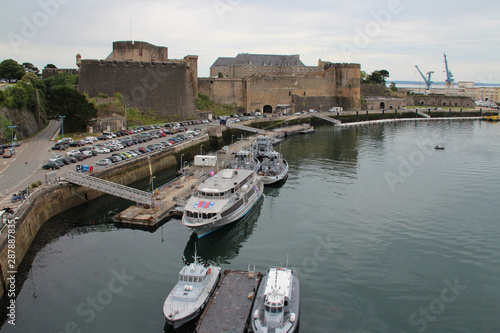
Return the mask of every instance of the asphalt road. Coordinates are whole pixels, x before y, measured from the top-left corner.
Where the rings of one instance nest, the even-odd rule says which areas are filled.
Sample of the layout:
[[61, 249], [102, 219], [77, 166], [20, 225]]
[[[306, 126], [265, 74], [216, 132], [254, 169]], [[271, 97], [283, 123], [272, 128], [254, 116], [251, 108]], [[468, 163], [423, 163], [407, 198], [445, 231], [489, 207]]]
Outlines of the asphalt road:
[[34, 136], [23, 141], [22, 145], [15, 148], [16, 152], [11, 158], [0, 158], [0, 190], [3, 196], [7, 192], [12, 193], [16, 192], [20, 189], [24, 188], [26, 183], [29, 185], [36, 180], [43, 180], [43, 175], [39, 175], [35, 177], [41, 171], [41, 167], [52, 155], [49, 148], [55, 143], [50, 141], [60, 127], [61, 123], [57, 120], [51, 120], [48, 126]]

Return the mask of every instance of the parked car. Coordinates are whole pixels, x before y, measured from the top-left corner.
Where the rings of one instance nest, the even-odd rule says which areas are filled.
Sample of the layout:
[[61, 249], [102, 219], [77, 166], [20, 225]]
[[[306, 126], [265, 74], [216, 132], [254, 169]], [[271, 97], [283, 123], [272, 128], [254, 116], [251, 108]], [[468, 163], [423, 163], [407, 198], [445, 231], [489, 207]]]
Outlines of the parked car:
[[43, 168], [41, 169], [48, 170], [56, 170], [60, 168], [59, 164], [51, 162], [49, 162], [41, 167]]
[[112, 161], [110, 159], [106, 158], [106, 159], [99, 160], [96, 164], [96, 165], [101, 166], [106, 166], [112, 164]]
[[12, 157], [12, 156], [15, 152], [15, 150], [13, 149], [5, 149], [3, 155], [4, 158], [8, 158]]

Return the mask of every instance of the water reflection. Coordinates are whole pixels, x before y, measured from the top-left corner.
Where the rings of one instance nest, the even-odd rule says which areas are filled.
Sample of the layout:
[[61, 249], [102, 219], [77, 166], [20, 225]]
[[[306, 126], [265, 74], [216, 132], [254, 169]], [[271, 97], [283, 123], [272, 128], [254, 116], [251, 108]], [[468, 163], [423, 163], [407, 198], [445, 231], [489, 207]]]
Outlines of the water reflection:
[[229, 264], [231, 259], [237, 256], [242, 245], [250, 236], [253, 232], [255, 224], [259, 217], [264, 199], [260, 198], [249, 214], [237, 222], [226, 226], [200, 239], [197, 238], [196, 235], [192, 234], [184, 250], [184, 256], [189, 262], [194, 255], [196, 244], [197, 255], [206, 261], [210, 260], [218, 264]]

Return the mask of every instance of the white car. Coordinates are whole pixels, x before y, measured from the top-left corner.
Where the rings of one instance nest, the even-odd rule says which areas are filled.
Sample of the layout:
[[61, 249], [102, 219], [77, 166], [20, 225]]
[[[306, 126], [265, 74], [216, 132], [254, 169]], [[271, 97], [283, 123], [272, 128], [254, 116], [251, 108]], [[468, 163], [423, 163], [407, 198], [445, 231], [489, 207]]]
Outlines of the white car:
[[111, 160], [106, 158], [106, 159], [99, 160], [96, 164], [96, 165], [101, 166], [105, 166], [113, 164]]
[[97, 154], [101, 154], [110, 153], [110, 150], [106, 148], [102, 147], [98, 147], [100, 148], [96, 148], [95, 151]]
[[53, 155], [53, 157], [49, 159], [49, 162], [53, 162], [59, 160], [60, 158], [64, 158], [66, 156], [60, 155]]

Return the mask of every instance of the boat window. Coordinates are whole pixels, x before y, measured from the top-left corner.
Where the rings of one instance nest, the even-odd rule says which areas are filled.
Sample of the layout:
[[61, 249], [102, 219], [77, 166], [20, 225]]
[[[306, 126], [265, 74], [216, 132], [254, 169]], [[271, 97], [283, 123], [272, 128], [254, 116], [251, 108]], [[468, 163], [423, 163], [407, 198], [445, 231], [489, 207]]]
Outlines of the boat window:
[[198, 213], [196, 212], [194, 212], [194, 218], [198, 218]]
[[194, 277], [193, 280], [193, 282], [196, 282], [194, 283], [198, 282], [198, 278], [196, 277]]
[[193, 278], [191, 277], [189, 277], [189, 282], [193, 282]]
[[183, 275], [179, 276], [179, 281], [183, 281], [183, 276], [181, 276]]

